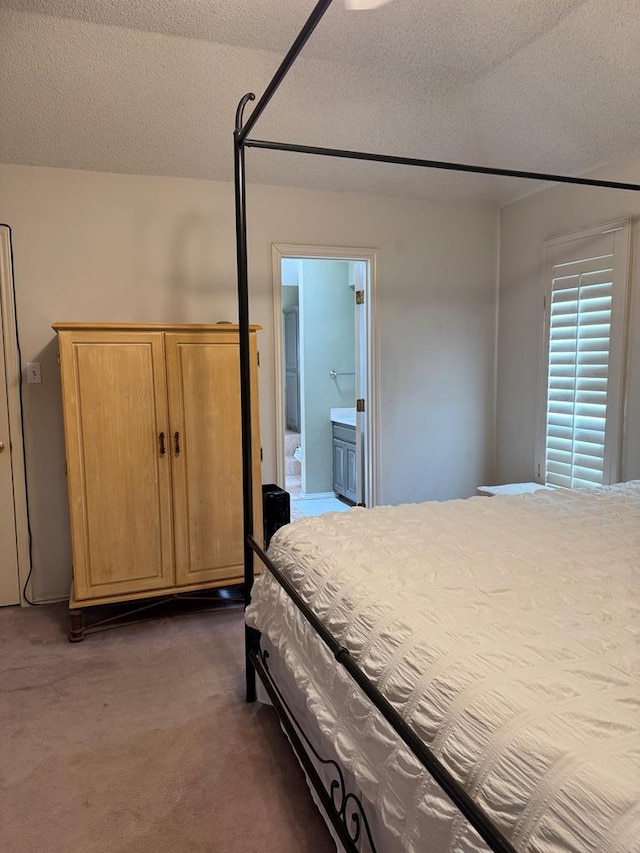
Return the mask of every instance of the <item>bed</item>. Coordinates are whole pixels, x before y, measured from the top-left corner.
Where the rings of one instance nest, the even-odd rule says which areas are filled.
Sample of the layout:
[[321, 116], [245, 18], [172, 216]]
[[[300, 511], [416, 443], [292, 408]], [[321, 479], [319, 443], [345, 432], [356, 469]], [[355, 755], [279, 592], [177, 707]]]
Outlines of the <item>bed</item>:
[[[279, 534], [268, 557], [253, 526], [250, 322], [245, 157], [251, 148], [310, 155], [640, 192], [640, 184], [321, 147], [254, 138], [251, 133], [333, 1], [318, 0], [267, 87], [246, 119], [245, 111], [256, 95], [248, 92], [240, 99], [235, 117], [234, 158], [244, 497], [244, 590], [248, 622], [245, 634], [247, 702], [256, 700], [256, 673], [265, 687], [339, 843], [350, 853], [358, 851], [512, 851], [628, 853], [638, 849], [638, 687], [631, 646], [638, 623], [631, 596], [632, 571], [639, 565], [638, 483], [586, 495], [544, 492], [517, 498], [477, 498], [463, 502], [351, 511], [337, 518], [299, 521]], [[256, 555], [267, 569], [254, 590]]]
[[[637, 587], [640, 564], [640, 481], [594, 490], [538, 492], [534, 494], [364, 509], [296, 522], [277, 532], [268, 553], [272, 562], [405, 721], [516, 850], [628, 853], [640, 850], [640, 672], [636, 647], [640, 626]], [[360, 832], [356, 849], [386, 851], [478, 851], [488, 847], [341, 667], [269, 570], [256, 581], [246, 622], [261, 633], [262, 656], [288, 708], [318, 756], [341, 767], [369, 825], [370, 835]], [[328, 790], [334, 766], [322, 768]]]

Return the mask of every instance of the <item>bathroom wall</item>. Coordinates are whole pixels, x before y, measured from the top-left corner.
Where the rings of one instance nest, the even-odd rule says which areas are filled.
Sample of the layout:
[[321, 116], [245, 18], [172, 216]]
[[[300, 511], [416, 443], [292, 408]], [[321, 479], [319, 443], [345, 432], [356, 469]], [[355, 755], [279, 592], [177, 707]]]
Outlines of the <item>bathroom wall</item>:
[[284, 286], [282, 292], [282, 304], [283, 310], [292, 307], [299, 305], [299, 290], [298, 286], [291, 286]]
[[330, 419], [330, 408], [355, 406], [355, 376], [339, 376], [334, 379], [329, 376], [329, 370], [355, 372], [355, 314], [354, 291], [349, 285], [349, 262], [332, 260], [307, 260], [302, 262], [301, 309], [301, 344], [303, 369], [301, 378], [303, 415], [302, 419], [303, 477], [303, 495], [324, 494], [332, 491], [332, 431]]

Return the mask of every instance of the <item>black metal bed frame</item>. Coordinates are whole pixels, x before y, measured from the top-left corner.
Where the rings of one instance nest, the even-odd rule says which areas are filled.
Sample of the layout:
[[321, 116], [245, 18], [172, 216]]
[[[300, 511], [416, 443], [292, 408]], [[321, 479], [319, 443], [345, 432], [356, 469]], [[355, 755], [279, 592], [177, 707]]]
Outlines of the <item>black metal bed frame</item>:
[[[362, 671], [348, 650], [341, 645], [317, 617], [286, 578], [274, 565], [254, 538], [253, 517], [248, 263], [247, 236], [245, 148], [253, 148], [452, 171], [510, 177], [634, 191], [640, 191], [640, 184], [619, 182], [527, 171], [285, 143], [251, 138], [249, 134], [285, 78], [308, 40], [332, 4], [332, 0], [319, 0], [248, 118], [244, 119], [245, 107], [256, 98], [253, 93], [244, 94], [237, 107], [234, 136], [234, 167], [242, 425], [243, 470], [244, 572], [244, 605], [249, 605], [254, 579], [254, 553], [260, 559], [342, 666], [491, 849], [500, 853], [516, 853], [514, 847], [403, 719]], [[336, 762], [323, 759], [317, 754], [272, 678], [268, 664], [268, 653], [260, 648], [260, 631], [245, 626], [246, 698], [249, 703], [256, 700], [256, 672], [260, 676], [297, 754], [336, 832], [349, 853], [357, 853], [359, 840], [365, 833], [372, 852], [375, 847], [361, 801], [356, 795], [347, 791], [343, 774]], [[331, 765], [334, 776], [327, 791], [308, 750], [323, 766]]]

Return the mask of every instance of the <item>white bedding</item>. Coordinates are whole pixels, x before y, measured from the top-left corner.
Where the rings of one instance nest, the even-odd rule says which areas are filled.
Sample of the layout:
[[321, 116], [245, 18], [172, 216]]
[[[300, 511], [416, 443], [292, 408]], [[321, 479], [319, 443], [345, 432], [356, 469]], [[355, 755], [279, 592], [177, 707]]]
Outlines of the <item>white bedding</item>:
[[[640, 482], [588, 491], [543, 491], [527, 495], [363, 509], [300, 520], [277, 531], [269, 553], [340, 642], [349, 649], [365, 672], [520, 851], [547, 853], [629, 853], [640, 850], [640, 669], [637, 656], [640, 619], [637, 587], [640, 570]], [[393, 850], [467, 852], [486, 848], [338, 665], [267, 570], [256, 583], [246, 621], [265, 633], [298, 687], [302, 700], [391, 833]]]

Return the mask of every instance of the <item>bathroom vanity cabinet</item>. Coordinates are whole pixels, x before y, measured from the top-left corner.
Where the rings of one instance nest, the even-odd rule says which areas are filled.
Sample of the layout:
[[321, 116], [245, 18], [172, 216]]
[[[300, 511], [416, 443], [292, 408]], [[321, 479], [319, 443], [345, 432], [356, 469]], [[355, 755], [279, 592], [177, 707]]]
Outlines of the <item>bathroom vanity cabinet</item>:
[[357, 480], [356, 431], [355, 426], [349, 426], [333, 422], [333, 489], [336, 494], [354, 502], [357, 500]]

